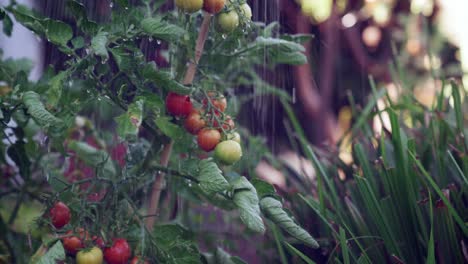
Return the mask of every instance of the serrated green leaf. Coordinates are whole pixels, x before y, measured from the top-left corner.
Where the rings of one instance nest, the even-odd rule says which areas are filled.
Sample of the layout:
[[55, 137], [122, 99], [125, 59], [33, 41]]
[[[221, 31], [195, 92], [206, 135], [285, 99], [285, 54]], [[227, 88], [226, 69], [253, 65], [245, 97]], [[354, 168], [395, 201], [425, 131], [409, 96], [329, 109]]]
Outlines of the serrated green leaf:
[[165, 258], [161, 263], [176, 264], [196, 264], [200, 263], [200, 258], [201, 256], [197, 246], [194, 240], [194, 234], [179, 225], [171, 224], [167, 224], [165, 225], [155, 225], [154, 228], [153, 235], [155, 242], [160, 250], [164, 252]]
[[218, 167], [215, 162], [211, 159], [200, 160], [199, 167], [199, 173], [197, 178], [200, 182], [199, 183], [200, 188], [207, 194], [211, 194], [225, 190], [229, 187], [229, 184], [222, 174], [221, 170]]
[[160, 113], [164, 112], [164, 110], [165, 106], [164, 101], [159, 95], [152, 93], [147, 92], [149, 93], [144, 93], [140, 96], [136, 96], [136, 100], [144, 100], [145, 104], [145, 111], [150, 111], [156, 113]]
[[71, 141], [68, 146], [69, 149], [74, 151], [79, 159], [83, 161], [87, 165], [94, 168], [101, 168], [102, 170], [103, 176], [108, 177], [106, 178], [111, 178], [116, 175], [116, 170], [114, 164], [113, 165], [110, 155], [106, 151], [97, 149], [87, 144], [87, 143], [75, 141]]
[[83, 37], [79, 36], [77, 37], [72, 39], [71, 42], [74, 48], [74, 49], [78, 49], [83, 48], [85, 44], [84, 39]]
[[103, 57], [105, 59], [109, 58], [108, 57], [107, 45], [108, 39], [107, 37], [108, 33], [102, 31], [92, 38], [91, 43], [91, 47], [94, 53], [99, 56]]
[[268, 195], [276, 195], [276, 192], [274, 186], [265, 181], [258, 179], [252, 179], [251, 182], [252, 184], [255, 188], [257, 192], [259, 197], [261, 198]]
[[41, 102], [39, 94], [32, 91], [24, 92], [22, 99], [25, 106], [28, 112], [33, 118], [36, 123], [43, 128], [55, 127], [59, 127], [63, 125], [63, 121], [59, 119], [46, 110], [42, 102]]
[[254, 47], [253, 54], [258, 56], [259, 55], [263, 56], [266, 55], [268, 59], [268, 62], [275, 64], [287, 64], [298, 65], [303, 64], [307, 62], [307, 58], [304, 53], [306, 49], [301, 45], [297, 43], [283, 39], [272, 38], [258, 37], [252, 45]]
[[256, 39], [254, 44], [260, 46], [264, 48], [273, 48], [282, 50], [284, 52], [297, 52], [295, 51], [304, 52], [305, 48], [301, 45], [300, 44], [282, 39], [272, 38], [259, 37]]
[[69, 0], [68, 2], [67, 0], [67, 6], [71, 12], [78, 22], [79, 23], [83, 20], [87, 20], [86, 10], [83, 4], [78, 2], [78, 1], [73, 0]]
[[[3, 32], [4, 32], [6, 36], [11, 36], [12, 31], [13, 27], [13, 22], [11, 18], [6, 13], [3, 19], [2, 18], [3, 28]], [[3, 9], [2, 12], [4, 12]]]
[[141, 23], [141, 28], [150, 36], [159, 39], [167, 41], [172, 41], [176, 40], [182, 36], [185, 32], [185, 30], [175, 25], [168, 23], [157, 18], [144, 18]]
[[122, 47], [118, 47], [120, 48], [114, 48], [110, 49], [111, 52], [120, 70], [125, 72], [130, 70], [135, 67], [133, 62], [133, 58], [132, 54], [131, 54]]
[[39, 35], [44, 35], [45, 33], [45, 29], [42, 23], [42, 18], [33, 13], [30, 9], [23, 5], [18, 5], [14, 8], [6, 9], [9, 11], [13, 14], [17, 22], [21, 23], [22, 25], [31, 30], [35, 33]]
[[238, 208], [240, 213], [240, 218], [248, 228], [255, 232], [264, 233], [265, 229], [263, 221], [260, 215], [259, 199], [256, 191], [253, 185], [243, 176], [238, 178], [232, 182], [234, 193], [233, 201]]
[[56, 75], [49, 81], [49, 85], [50, 87], [47, 91], [48, 103], [53, 106], [55, 107], [60, 99], [61, 95], [62, 95], [63, 83], [68, 74], [66, 71], [62, 71]]
[[49, 41], [55, 44], [63, 46], [66, 46], [68, 41], [72, 39], [73, 35], [73, 32], [71, 27], [67, 24], [60, 21], [49, 19], [45, 19], [43, 22], [44, 27], [46, 36]]
[[289, 41], [291, 41], [297, 43], [304, 43], [308, 41], [309, 41], [314, 38], [314, 35], [310, 34], [295, 34], [293, 35], [282, 35], [281, 38], [282, 39]]
[[117, 132], [121, 138], [125, 138], [128, 136], [136, 136], [142, 123], [143, 117], [144, 100], [140, 99], [129, 105], [127, 112], [115, 118], [118, 125], [117, 128]]
[[162, 132], [162, 133], [171, 138], [174, 140], [182, 138], [184, 134], [184, 130], [179, 126], [175, 124], [170, 121], [172, 119], [169, 117], [158, 117], [155, 121], [155, 122], [157, 126]]
[[281, 202], [271, 197], [264, 197], [260, 202], [261, 209], [264, 215], [273, 222], [285, 231], [297, 239], [313, 248], [318, 248], [319, 246], [315, 239], [305, 230], [295, 223], [293, 220], [283, 209]]
[[64, 261], [65, 259], [65, 251], [61, 242], [57, 241], [50, 249], [48, 249], [47, 253], [42, 256], [39, 261], [34, 264], [55, 264], [60, 261]]
[[156, 69], [156, 65], [154, 62], [150, 62], [143, 67], [142, 72], [143, 77], [154, 82], [155, 85], [164, 89], [168, 91], [172, 91], [181, 94], [187, 94], [191, 93], [192, 89], [181, 84], [172, 78], [171, 74], [169, 72]]

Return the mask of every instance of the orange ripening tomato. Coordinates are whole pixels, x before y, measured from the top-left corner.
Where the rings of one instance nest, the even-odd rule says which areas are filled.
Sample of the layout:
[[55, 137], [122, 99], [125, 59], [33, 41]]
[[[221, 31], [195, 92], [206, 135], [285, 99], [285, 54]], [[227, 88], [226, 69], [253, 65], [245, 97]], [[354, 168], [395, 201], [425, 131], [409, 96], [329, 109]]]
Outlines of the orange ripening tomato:
[[197, 141], [200, 148], [205, 151], [208, 152], [212, 151], [220, 141], [221, 139], [221, 135], [219, 131], [215, 129], [202, 129], [197, 135]]
[[205, 120], [203, 120], [199, 110], [193, 110], [188, 116], [185, 120], [184, 122], [184, 126], [187, 131], [192, 134], [196, 135], [202, 128], [206, 127], [206, 123]]

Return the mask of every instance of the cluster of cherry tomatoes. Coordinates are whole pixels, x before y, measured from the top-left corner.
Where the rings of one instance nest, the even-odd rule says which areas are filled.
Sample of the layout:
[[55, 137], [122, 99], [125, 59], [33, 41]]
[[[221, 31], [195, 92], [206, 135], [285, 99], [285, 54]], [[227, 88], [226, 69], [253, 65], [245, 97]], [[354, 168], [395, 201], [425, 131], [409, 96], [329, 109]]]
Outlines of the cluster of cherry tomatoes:
[[[73, 235], [71, 230], [66, 233], [66, 235], [62, 237], [62, 243], [65, 250], [69, 255], [76, 257], [76, 264], [102, 264], [105, 259], [107, 264], [128, 264], [132, 255], [131, 248], [126, 239], [122, 238], [115, 238], [110, 246], [106, 246], [106, 244], [102, 238], [97, 236], [92, 236], [86, 231], [80, 228], [77, 235]], [[61, 229], [69, 223], [71, 218], [71, 213], [69, 207], [62, 202], [56, 202], [49, 212], [52, 225], [57, 229]], [[140, 263], [149, 264], [148, 261], [140, 259], [140, 258], [136, 256], [131, 260], [130, 264], [135, 264]]]
[[242, 151], [240, 144], [240, 137], [238, 133], [233, 131], [235, 124], [231, 117], [224, 113], [227, 106], [226, 98], [222, 95], [214, 92], [208, 92], [205, 99], [202, 102], [202, 106], [200, 109], [194, 108], [190, 96], [170, 92], [166, 98], [166, 106], [168, 113], [174, 116], [185, 118], [184, 123], [185, 129], [191, 134], [196, 135], [199, 148], [207, 152], [214, 151], [215, 158], [224, 164], [231, 165], [241, 159]]
[[236, 29], [242, 22], [246, 22], [250, 20], [252, 16], [252, 11], [249, 5], [245, 2], [236, 7], [232, 4], [233, 0], [175, 0], [175, 4], [177, 7], [185, 12], [190, 13], [196, 12], [203, 8], [204, 11], [212, 14], [216, 14], [216, 29], [223, 33], [228, 33]]

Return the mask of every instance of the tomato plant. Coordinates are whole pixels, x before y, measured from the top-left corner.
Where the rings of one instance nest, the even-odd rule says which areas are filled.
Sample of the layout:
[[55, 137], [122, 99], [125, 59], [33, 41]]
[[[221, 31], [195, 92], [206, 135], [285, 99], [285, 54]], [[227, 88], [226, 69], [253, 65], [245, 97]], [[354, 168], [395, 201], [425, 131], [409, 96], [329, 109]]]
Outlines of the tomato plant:
[[[62, 55], [60, 61], [47, 67], [38, 81], [29, 80], [30, 65], [24, 61], [7, 60], [0, 56], [0, 84], [11, 88], [1, 90], [0, 129], [11, 131], [16, 138], [6, 137], [0, 147], [0, 168], [10, 175], [0, 188], [10, 190], [0, 202], [14, 203], [6, 223], [0, 213], [0, 228], [6, 232], [9, 244], [14, 243], [14, 238], [26, 242], [30, 230], [12, 230], [23, 207], [35, 208], [31, 248], [7, 247], [9, 255], [18, 263], [28, 263], [30, 258], [47, 262], [63, 261], [69, 263], [99, 262], [100, 247], [106, 263], [128, 263], [134, 250], [141, 259], [159, 263], [196, 263], [209, 259], [209, 252], [201, 252], [195, 235], [200, 231], [191, 227], [193, 219], [181, 209], [207, 205], [238, 212], [234, 219], [254, 233], [264, 234], [265, 230], [264, 218], [275, 219], [269, 211], [278, 209], [271, 206], [260, 208], [260, 202], [267, 196], [277, 197], [273, 187], [265, 183], [251, 182], [255, 174], [243, 174], [249, 169], [234, 166], [228, 170], [222, 165], [236, 163], [243, 154], [238, 142], [242, 123], [235, 124], [239, 101], [232, 96], [235, 87], [244, 86], [254, 91], [259, 79], [255, 68], [267, 62], [269, 68], [281, 64], [300, 64], [305, 62], [304, 49], [293, 36], [276, 36], [275, 26], [250, 22], [251, 12], [244, 1], [174, 0], [176, 9], [170, 11], [163, 1], [114, 1], [109, 8], [108, 20], [93, 16], [90, 8], [80, 1], [66, 1], [66, 8], [72, 24], [45, 16], [14, 1], [0, 8], [0, 20], [9, 21], [14, 18]], [[304, 230], [290, 221], [288, 226], [279, 226], [285, 230], [294, 229], [293, 236], [313, 247], [317, 246], [314, 239]], [[176, 218], [181, 220], [177, 224], [162, 224]], [[225, 253], [225, 259], [238, 259]], [[54, 203], [56, 208], [46, 212]], [[201, 10], [204, 4], [208, 13]], [[219, 27], [224, 33], [215, 32]]]

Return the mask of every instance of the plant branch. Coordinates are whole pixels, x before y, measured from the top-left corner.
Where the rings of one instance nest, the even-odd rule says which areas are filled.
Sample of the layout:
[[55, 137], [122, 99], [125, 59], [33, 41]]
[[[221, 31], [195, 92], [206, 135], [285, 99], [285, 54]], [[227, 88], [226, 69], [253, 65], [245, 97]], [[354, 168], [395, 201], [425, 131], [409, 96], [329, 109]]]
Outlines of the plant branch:
[[[211, 20], [211, 15], [208, 13], [204, 13], [204, 17], [197, 40], [196, 44], [195, 53], [195, 58], [189, 62], [189, 63], [183, 82], [184, 85], [188, 85], [192, 84], [194, 79], [197, 68], [198, 63], [203, 53], [204, 45], [208, 35], [209, 27]], [[152, 188], [147, 215], [156, 215], [158, 208], [160, 198], [164, 180], [165, 173], [161, 172], [156, 174], [156, 178]], [[160, 165], [163, 167], [167, 167], [172, 150], [172, 147], [174, 143], [172, 139], [168, 144], [164, 145], [161, 156], [160, 161]], [[152, 230], [155, 222], [155, 217], [149, 217], [145, 220], [147, 229]]]

